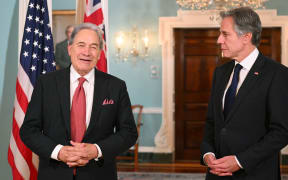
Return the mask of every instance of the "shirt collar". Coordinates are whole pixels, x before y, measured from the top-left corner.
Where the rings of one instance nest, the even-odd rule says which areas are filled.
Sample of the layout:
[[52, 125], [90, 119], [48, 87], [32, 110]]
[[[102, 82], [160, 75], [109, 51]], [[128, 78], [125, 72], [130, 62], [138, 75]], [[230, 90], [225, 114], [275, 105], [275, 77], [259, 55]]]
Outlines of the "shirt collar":
[[[256, 47], [250, 54], [239, 63], [243, 68], [244, 69], [249, 71], [255, 62], [259, 54], [259, 51]], [[235, 60], [235, 65], [238, 64], [237, 60], [236, 62]]]
[[[75, 83], [81, 76], [74, 68], [72, 64], [70, 67], [70, 81], [71, 83]], [[89, 73], [84, 76], [84, 77], [89, 84], [92, 83], [94, 83], [95, 73], [95, 68], [93, 68]]]

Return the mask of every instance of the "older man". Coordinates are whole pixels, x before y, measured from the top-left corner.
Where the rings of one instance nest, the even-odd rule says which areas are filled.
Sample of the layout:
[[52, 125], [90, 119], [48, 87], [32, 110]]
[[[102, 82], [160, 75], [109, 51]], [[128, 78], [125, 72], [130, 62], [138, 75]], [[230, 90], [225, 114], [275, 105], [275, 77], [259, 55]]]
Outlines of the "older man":
[[68, 51], [71, 58], [72, 66], [40, 77], [34, 89], [20, 133], [23, 142], [34, 152], [39, 155], [40, 160], [39, 165], [38, 180], [67, 180], [102, 179], [117, 180], [117, 175], [115, 157], [120, 153], [130, 148], [136, 142], [137, 136], [137, 132], [126, 87], [125, 82], [117, 78], [99, 71], [95, 67], [103, 44], [101, 30], [93, 24], [86, 23], [80, 25], [75, 28], [69, 41]]
[[279, 158], [279, 152], [288, 142], [288, 68], [264, 56], [256, 47], [260, 44], [261, 30], [261, 22], [259, 16], [251, 9], [247, 7], [242, 7], [221, 13], [222, 21], [220, 29], [220, 34], [217, 42], [221, 47], [223, 56], [234, 60], [217, 68], [214, 73], [213, 87], [209, 104], [204, 137], [201, 148], [203, 163], [209, 167], [206, 178], [208, 180], [219, 180], [223, 179], [228, 180], [275, 180], [280, 179]]

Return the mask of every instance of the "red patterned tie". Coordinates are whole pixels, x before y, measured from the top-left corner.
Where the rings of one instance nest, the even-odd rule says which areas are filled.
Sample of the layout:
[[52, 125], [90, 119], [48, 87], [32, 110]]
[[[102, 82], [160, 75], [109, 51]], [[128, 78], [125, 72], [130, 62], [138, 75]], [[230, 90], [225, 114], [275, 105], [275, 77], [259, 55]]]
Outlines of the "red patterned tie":
[[86, 80], [85, 78], [81, 77], [80, 76], [78, 86], [75, 91], [72, 102], [71, 113], [71, 137], [72, 141], [77, 142], [81, 142], [83, 138], [84, 134], [86, 130], [86, 100], [83, 84]]

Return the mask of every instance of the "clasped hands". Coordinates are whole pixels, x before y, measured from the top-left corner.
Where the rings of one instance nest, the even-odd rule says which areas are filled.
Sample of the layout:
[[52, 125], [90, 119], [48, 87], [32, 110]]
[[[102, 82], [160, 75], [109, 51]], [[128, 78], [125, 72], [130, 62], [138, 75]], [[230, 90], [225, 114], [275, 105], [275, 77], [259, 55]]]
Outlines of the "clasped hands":
[[93, 144], [83, 143], [79, 143], [71, 141], [70, 142], [72, 146], [63, 146], [60, 150], [58, 154], [58, 158], [61, 162], [62, 161], [68, 165], [69, 167], [84, 166], [89, 162], [89, 160], [97, 158], [98, 154], [98, 151], [95, 145]]
[[207, 154], [204, 158], [204, 160], [207, 165], [210, 169], [210, 173], [214, 174], [218, 176], [232, 176], [232, 173], [238, 171], [240, 168], [235, 158], [237, 157], [233, 155], [223, 157], [223, 158], [218, 159], [217, 160], [215, 156], [211, 154]]

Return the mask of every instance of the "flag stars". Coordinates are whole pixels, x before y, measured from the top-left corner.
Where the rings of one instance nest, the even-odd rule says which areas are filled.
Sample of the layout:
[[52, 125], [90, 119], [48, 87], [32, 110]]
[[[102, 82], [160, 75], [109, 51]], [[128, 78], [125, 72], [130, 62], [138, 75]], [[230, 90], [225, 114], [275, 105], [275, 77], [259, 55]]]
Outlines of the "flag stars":
[[30, 15], [26, 18], [30, 21], [33, 19], [32, 15]]
[[30, 3], [29, 7], [32, 8], [34, 8], [34, 4], [32, 3]]
[[33, 71], [31, 72], [36, 71], [36, 66], [32, 65], [30, 69]]
[[39, 34], [39, 29], [35, 29], [34, 31], [35, 35]]
[[21, 54], [20, 55], [20, 61], [25, 64], [24, 68], [29, 71], [32, 76], [42, 74], [47, 74], [50, 70], [54, 70], [56, 66], [56, 62], [52, 59], [53, 55], [53, 37], [50, 30], [52, 29], [52, 23], [49, 23], [48, 9], [41, 5], [44, 0], [40, 0], [32, 2], [34, 1], [29, 2], [28, 7], [28, 11], [26, 19], [27, 24], [26, 25], [24, 31]]
[[36, 16], [35, 21], [38, 22], [40, 21], [40, 18]]
[[33, 43], [34, 47], [38, 46], [38, 41], [34, 41]]
[[37, 54], [35, 53], [33, 53], [32, 58], [35, 59], [37, 58]]
[[49, 52], [49, 47], [45, 46], [44, 50], [45, 52]]
[[51, 36], [47, 34], [45, 37], [48, 41], [49, 40], [51, 39]]
[[26, 51], [22, 54], [26, 57], [28, 56], [28, 52]]
[[31, 28], [29, 27], [26, 28], [27, 33], [30, 32], [31, 32]]
[[27, 39], [23, 42], [27, 45], [31, 44], [30, 43], [30, 40]]

